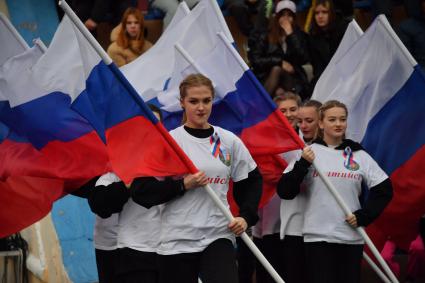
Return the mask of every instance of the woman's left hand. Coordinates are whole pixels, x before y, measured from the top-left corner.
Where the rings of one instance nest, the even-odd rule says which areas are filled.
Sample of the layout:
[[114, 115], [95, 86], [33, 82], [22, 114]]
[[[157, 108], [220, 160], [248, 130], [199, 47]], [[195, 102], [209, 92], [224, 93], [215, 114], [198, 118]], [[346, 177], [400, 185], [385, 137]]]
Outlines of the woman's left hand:
[[235, 217], [229, 224], [228, 226], [231, 231], [236, 235], [238, 236], [244, 232], [245, 232], [248, 226], [248, 225], [244, 218], [240, 217]]
[[346, 222], [351, 226], [354, 228], [357, 228], [358, 227], [357, 220], [356, 216], [354, 214], [350, 214], [346, 219]]

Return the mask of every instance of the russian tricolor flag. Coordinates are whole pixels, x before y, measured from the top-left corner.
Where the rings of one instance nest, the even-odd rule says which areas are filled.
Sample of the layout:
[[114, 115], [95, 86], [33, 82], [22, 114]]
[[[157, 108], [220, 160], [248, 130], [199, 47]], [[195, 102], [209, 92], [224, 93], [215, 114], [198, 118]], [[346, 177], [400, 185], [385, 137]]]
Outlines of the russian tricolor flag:
[[88, 42], [66, 16], [58, 29], [48, 50], [41, 56], [28, 56], [34, 49], [11, 59], [3, 65], [0, 74], [0, 95], [3, 99], [0, 104], [0, 122], [1, 132], [0, 155], [2, 159], [0, 173], [2, 180], [0, 194], [2, 206], [0, 214], [0, 237], [18, 231], [39, 219], [50, 211], [52, 202], [90, 178], [113, 170], [127, 183], [137, 176], [163, 176], [183, 174], [196, 171], [192, 164], [153, 115], [121, 73], [113, 64], [106, 65]]
[[[286, 164], [274, 155], [303, 147], [303, 143], [261, 85], [225, 36], [221, 33], [217, 37], [216, 44], [213, 50], [208, 54], [198, 58], [194, 57], [181, 46], [177, 47], [175, 68], [173, 74], [173, 78], [182, 78], [192, 73], [202, 73], [211, 79], [215, 87], [215, 98], [212, 112], [209, 122], [233, 132], [241, 138], [257, 162], [265, 180], [265, 184], [261, 207], [275, 194], [275, 187], [281, 175]], [[170, 130], [180, 125], [182, 118], [182, 110], [179, 103], [178, 85], [161, 93], [152, 101], [158, 104], [163, 112], [163, 123]]]
[[348, 107], [349, 113], [348, 124], [348, 137], [361, 142], [365, 149], [375, 159], [391, 178], [394, 188], [394, 196], [392, 201], [378, 220], [369, 227], [368, 231], [381, 243], [389, 236], [401, 247], [407, 249], [409, 244], [418, 234], [418, 220], [425, 212], [425, 165], [423, 161], [425, 157], [425, 126], [423, 122], [425, 105], [425, 76], [423, 71], [404, 46], [394, 32], [384, 16], [379, 16], [359, 40], [355, 42], [345, 55], [341, 57], [329, 71], [333, 79], [331, 84], [321, 85], [315, 92], [315, 99], [336, 99], [345, 103]]

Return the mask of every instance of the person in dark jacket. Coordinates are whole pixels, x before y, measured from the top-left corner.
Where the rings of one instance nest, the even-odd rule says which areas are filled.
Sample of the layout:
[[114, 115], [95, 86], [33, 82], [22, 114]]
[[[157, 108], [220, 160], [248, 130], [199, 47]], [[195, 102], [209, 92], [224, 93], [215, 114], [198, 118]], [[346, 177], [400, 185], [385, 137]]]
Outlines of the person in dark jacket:
[[348, 25], [348, 22], [344, 20], [337, 20], [332, 0], [318, 0], [313, 8], [314, 14], [314, 18], [310, 32], [308, 48], [309, 50], [310, 59], [313, 69], [313, 79], [311, 83], [313, 89], [315, 84], [335, 53], [340, 43]]
[[294, 2], [287, 0], [278, 2], [275, 9], [276, 15], [270, 19], [270, 29], [258, 27], [252, 34], [249, 40], [250, 49], [249, 54], [249, 59], [252, 65], [254, 73], [260, 81], [264, 84], [265, 88], [273, 98], [276, 94], [276, 90], [281, 90], [294, 92], [300, 94], [304, 98], [309, 97], [308, 85], [308, 81], [302, 65], [308, 62], [307, 41], [307, 36], [296, 24], [296, 7]]

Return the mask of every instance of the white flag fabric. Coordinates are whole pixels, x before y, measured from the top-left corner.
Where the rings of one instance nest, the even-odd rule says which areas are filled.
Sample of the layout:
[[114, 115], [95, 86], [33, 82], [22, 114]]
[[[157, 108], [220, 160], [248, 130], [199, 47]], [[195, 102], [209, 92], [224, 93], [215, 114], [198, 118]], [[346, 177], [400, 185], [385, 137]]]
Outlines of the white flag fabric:
[[217, 39], [216, 33], [224, 30], [218, 19], [210, 0], [204, 0], [199, 3], [185, 18], [181, 20], [174, 26], [168, 28], [151, 49], [132, 62], [120, 68], [124, 74], [145, 101], [148, 101], [155, 98], [160, 91], [167, 89], [170, 78], [172, 74], [175, 61], [174, 44], [179, 43], [195, 58], [206, 55], [215, 45]]
[[183, 19], [190, 13], [190, 10], [187, 5], [185, 1], [182, 1], [178, 6], [177, 10], [168, 26], [167, 27], [164, 32], [165, 32], [170, 29], [169, 28], [174, 26]]
[[30, 48], [27, 44], [3, 13], [0, 13], [0, 51], [1, 49], [0, 56], [0, 66], [8, 59], [23, 52]]
[[363, 32], [354, 19], [348, 26], [339, 46], [328, 65], [320, 77], [316, 84], [314, 91], [311, 98], [323, 102], [329, 100], [329, 95], [331, 94], [322, 91], [324, 87], [333, 83], [334, 76], [333, 71], [335, 70], [333, 67], [339, 59], [345, 55], [345, 54], [361, 36], [362, 36]]

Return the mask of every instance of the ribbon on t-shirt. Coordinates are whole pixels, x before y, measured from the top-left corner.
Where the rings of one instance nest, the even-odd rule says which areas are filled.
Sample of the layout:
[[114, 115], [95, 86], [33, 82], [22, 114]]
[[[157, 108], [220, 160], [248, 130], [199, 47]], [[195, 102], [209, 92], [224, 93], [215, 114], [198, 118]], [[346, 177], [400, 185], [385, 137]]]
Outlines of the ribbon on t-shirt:
[[359, 165], [358, 164], [354, 159], [354, 155], [350, 147], [347, 146], [344, 150], [343, 154], [344, 160], [344, 167], [352, 171], [355, 171], [359, 169]]
[[216, 158], [218, 157], [221, 151], [221, 142], [219, 137], [217, 133], [215, 133], [210, 137], [211, 151], [212, 155]]

